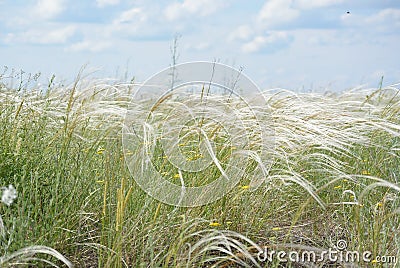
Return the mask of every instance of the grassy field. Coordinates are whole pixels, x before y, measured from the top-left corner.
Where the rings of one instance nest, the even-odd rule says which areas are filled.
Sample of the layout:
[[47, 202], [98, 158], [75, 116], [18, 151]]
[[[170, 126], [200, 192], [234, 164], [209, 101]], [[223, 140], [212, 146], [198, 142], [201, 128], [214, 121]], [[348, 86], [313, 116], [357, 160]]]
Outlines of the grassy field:
[[[179, 208], [161, 203], [148, 195], [137, 185], [126, 165], [122, 142], [122, 127], [135, 85], [102, 81], [79, 79], [75, 84], [67, 86], [51, 83], [46, 90], [33, 89], [27, 90], [21, 84], [12, 86], [4, 81], [0, 85], [0, 187], [14, 186], [19, 195], [10, 206], [0, 203], [0, 267], [31, 264], [46, 267], [52, 263], [63, 267], [71, 263], [76, 267], [313, 267], [310, 263], [284, 262], [274, 258], [271, 262], [261, 259], [260, 252], [267, 250], [297, 251], [311, 250], [319, 254], [325, 250], [338, 248], [338, 241], [346, 242], [346, 249], [360, 252], [371, 251], [372, 258], [349, 267], [399, 267], [400, 257], [400, 195], [400, 91], [394, 87], [371, 89], [355, 89], [338, 94], [296, 93], [283, 90], [264, 91], [264, 96], [269, 106], [268, 119], [273, 121], [275, 133], [275, 145], [269, 156], [270, 163], [262, 185], [255, 190], [251, 187], [249, 178], [244, 175], [235, 188], [218, 201], [199, 207]], [[181, 173], [159, 152], [152, 160], [170, 182], [189, 176]], [[232, 155], [222, 134], [214, 140], [222, 170], [227, 166], [223, 159]], [[191, 183], [206, 183], [220, 176], [221, 168], [211, 168], [190, 178]], [[246, 168], [249, 173], [263, 165], [257, 159], [257, 139], [250, 149], [254, 156]], [[339, 267], [340, 261], [321, 261], [314, 267]], [[194, 139], [185, 135], [180, 138], [184, 147]], [[202, 155], [195, 148], [191, 158], [198, 158]], [[259, 124], [272, 124], [268, 120]]]

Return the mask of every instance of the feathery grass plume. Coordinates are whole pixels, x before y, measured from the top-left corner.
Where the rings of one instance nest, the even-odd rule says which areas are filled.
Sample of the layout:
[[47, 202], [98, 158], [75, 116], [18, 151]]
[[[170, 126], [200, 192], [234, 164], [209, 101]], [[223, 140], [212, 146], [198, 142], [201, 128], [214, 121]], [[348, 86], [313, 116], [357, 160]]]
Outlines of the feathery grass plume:
[[51, 248], [43, 246], [29, 246], [31, 247], [26, 247], [18, 250], [6, 256], [0, 257], [0, 266], [5, 266], [28, 265], [33, 262], [33, 263], [38, 262], [42, 262], [49, 265], [53, 267], [59, 267], [54, 263], [48, 260], [40, 258], [34, 256], [38, 254], [43, 254], [51, 256], [62, 262], [64, 264], [69, 267], [73, 267], [72, 263], [61, 254], [57, 251]]
[[213, 267], [219, 267], [229, 265], [237, 264], [241, 267], [261, 267], [256, 257], [256, 253], [262, 251], [262, 248], [256, 243], [242, 234], [233, 231], [223, 230], [207, 229], [189, 234], [190, 240], [196, 239], [194, 243], [189, 245], [189, 251], [187, 254], [188, 258], [186, 267], [191, 267], [194, 265], [210, 265]]
[[[47, 252], [66, 264], [65, 260], [49, 247], [56, 249], [77, 266], [176, 267], [238, 265], [257, 267], [256, 253], [268, 240], [271, 246], [284, 245], [313, 246], [322, 249], [330, 246], [330, 240], [346, 237], [351, 247], [361, 246], [380, 254], [399, 255], [400, 235], [398, 226], [400, 146], [400, 99], [398, 85], [376, 89], [357, 88], [347, 92], [331, 94], [296, 93], [286, 90], [266, 90], [250, 108], [234, 97], [228, 100], [208, 93], [206, 111], [218, 113], [217, 105], [224, 104], [227, 112], [217, 114], [222, 121], [240, 120], [243, 128], [230, 137], [217, 122], [204, 118], [199, 125], [203, 131], [186, 131], [189, 124], [171, 116], [172, 107], [179, 107], [180, 115], [195, 119], [192, 106], [201, 100], [189, 94], [183, 100], [173, 95], [161, 99], [148, 114], [147, 124], [136, 124], [135, 117], [146, 106], [146, 96], [129, 107], [136, 84], [82, 78], [75, 86], [55, 84], [46, 92], [36, 88], [22, 92], [0, 85], [0, 177], [20, 189], [17, 209], [1, 204], [0, 235], [7, 237], [8, 216], [12, 218], [15, 229], [9, 251], [14, 253], [1, 258], [1, 266], [37, 260]], [[148, 163], [138, 162], [145, 171], [148, 164], [154, 165], [162, 177], [169, 182], [186, 187], [208, 184], [224, 172], [227, 176], [238, 174], [240, 165], [246, 166], [236, 187], [219, 200], [199, 208], [175, 208], [155, 201], [136, 185], [124, 164], [132, 159], [144, 158], [152, 154]], [[177, 155], [168, 155], [163, 145], [166, 141], [171, 143], [171, 152], [178, 152], [190, 165], [211, 164], [200, 172], [189, 172], [174, 165]], [[141, 145], [123, 152], [121, 137], [122, 128], [145, 135]], [[265, 140], [259, 135], [261, 127], [274, 125], [274, 145], [262, 151]], [[123, 126], [128, 107], [132, 109], [133, 126]], [[161, 134], [160, 129], [169, 119], [178, 124]], [[49, 248], [33, 247], [22, 250], [27, 245], [46, 244]], [[210, 230], [210, 219], [218, 219], [215, 230]], [[117, 190], [121, 183], [117, 178], [125, 178], [123, 190]], [[228, 162], [237, 156], [239, 160]]]

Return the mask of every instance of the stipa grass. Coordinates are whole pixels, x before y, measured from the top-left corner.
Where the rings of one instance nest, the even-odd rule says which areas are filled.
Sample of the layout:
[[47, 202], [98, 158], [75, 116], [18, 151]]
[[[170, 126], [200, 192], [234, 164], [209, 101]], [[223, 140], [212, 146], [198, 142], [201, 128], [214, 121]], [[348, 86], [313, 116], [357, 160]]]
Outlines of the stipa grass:
[[[334, 247], [338, 240], [345, 240], [349, 249], [373, 252], [374, 257], [380, 255], [399, 257], [400, 239], [399, 234], [400, 101], [399, 90], [394, 87], [378, 89], [357, 89], [340, 94], [298, 94], [283, 90], [264, 91], [263, 95], [269, 107], [268, 114], [260, 124], [271, 124], [266, 118], [272, 119], [275, 129], [275, 149], [269, 152], [268, 164], [259, 153], [260, 139], [253, 139], [253, 147], [241, 153], [251, 159], [245, 175], [254, 172], [265, 181], [255, 192], [249, 176], [243, 176], [236, 187], [220, 200], [205, 206], [190, 208], [176, 208], [158, 202], [144, 193], [133, 180], [125, 165], [121, 138], [124, 119], [135, 85], [80, 80], [68, 87], [55, 86], [44, 92], [40, 90], [20, 91], [0, 86], [0, 185], [14, 185], [18, 192], [18, 198], [11, 207], [0, 206], [3, 230], [7, 230], [7, 241], [2, 241], [1, 260], [11, 260], [15, 263], [35, 262], [37, 256], [60, 266], [57, 260], [39, 253], [60, 252], [77, 267], [229, 267], [234, 265], [252, 267], [298, 267], [296, 263], [261, 262], [256, 256], [264, 247], [302, 250], [311, 248], [318, 252]], [[220, 161], [221, 167], [197, 178], [205, 181], [225, 168], [224, 157], [229, 157], [233, 151], [222, 131], [213, 162]], [[158, 147], [160, 155], [153, 162], [178, 185], [183, 175], [170, 164]], [[201, 152], [191, 147], [192, 138], [190, 131], [179, 134], [181, 147], [192, 151], [187, 158], [201, 158]], [[255, 123], [244, 107], [240, 112], [249, 128]], [[205, 127], [212, 134], [216, 127], [210, 121], [204, 120]], [[163, 105], [159, 104], [156, 116], [163, 117]], [[29, 247], [33, 250], [27, 255], [22, 255], [20, 250]], [[262, 114], [264, 106], [255, 107]], [[40, 249], [34, 245], [46, 245]], [[135, 151], [124, 153], [134, 155]]]

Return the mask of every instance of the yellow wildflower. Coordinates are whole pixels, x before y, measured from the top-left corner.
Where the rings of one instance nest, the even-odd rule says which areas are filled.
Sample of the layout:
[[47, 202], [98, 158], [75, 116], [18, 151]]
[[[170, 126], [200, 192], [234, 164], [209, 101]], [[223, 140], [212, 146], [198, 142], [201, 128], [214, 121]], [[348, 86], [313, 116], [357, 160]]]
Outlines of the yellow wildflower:
[[371, 173], [369, 171], [365, 170], [363, 170], [362, 173], [362, 175], [371, 175]]
[[240, 189], [246, 190], [250, 188], [250, 186], [249, 185], [245, 185], [240, 187], [242, 188]]
[[209, 226], [213, 227], [217, 227], [222, 225], [221, 224], [217, 222], [211, 222], [209, 225]]
[[180, 175], [178, 174], [176, 174], [172, 177], [175, 178], [180, 178]]
[[105, 150], [104, 148], [100, 148], [97, 150], [97, 154], [102, 155]]
[[335, 185], [334, 189], [341, 189], [343, 187], [340, 185], [336, 186]]
[[279, 231], [283, 228], [279, 227], [276, 227], [272, 228], [272, 231]]
[[194, 154], [192, 158], [190, 159], [195, 160], [196, 160], [200, 158], [204, 158], [204, 157], [201, 153], [199, 154]]

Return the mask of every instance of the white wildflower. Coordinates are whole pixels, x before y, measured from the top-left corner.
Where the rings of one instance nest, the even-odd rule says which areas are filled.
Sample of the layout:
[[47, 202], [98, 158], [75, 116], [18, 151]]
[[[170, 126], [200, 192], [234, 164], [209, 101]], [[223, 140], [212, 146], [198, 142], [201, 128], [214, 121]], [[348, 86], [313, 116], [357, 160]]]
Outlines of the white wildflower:
[[3, 192], [1, 198], [1, 202], [2, 202], [8, 206], [10, 206], [17, 197], [17, 192], [13, 185], [10, 184], [8, 187], [3, 187], [0, 189], [4, 191]]

